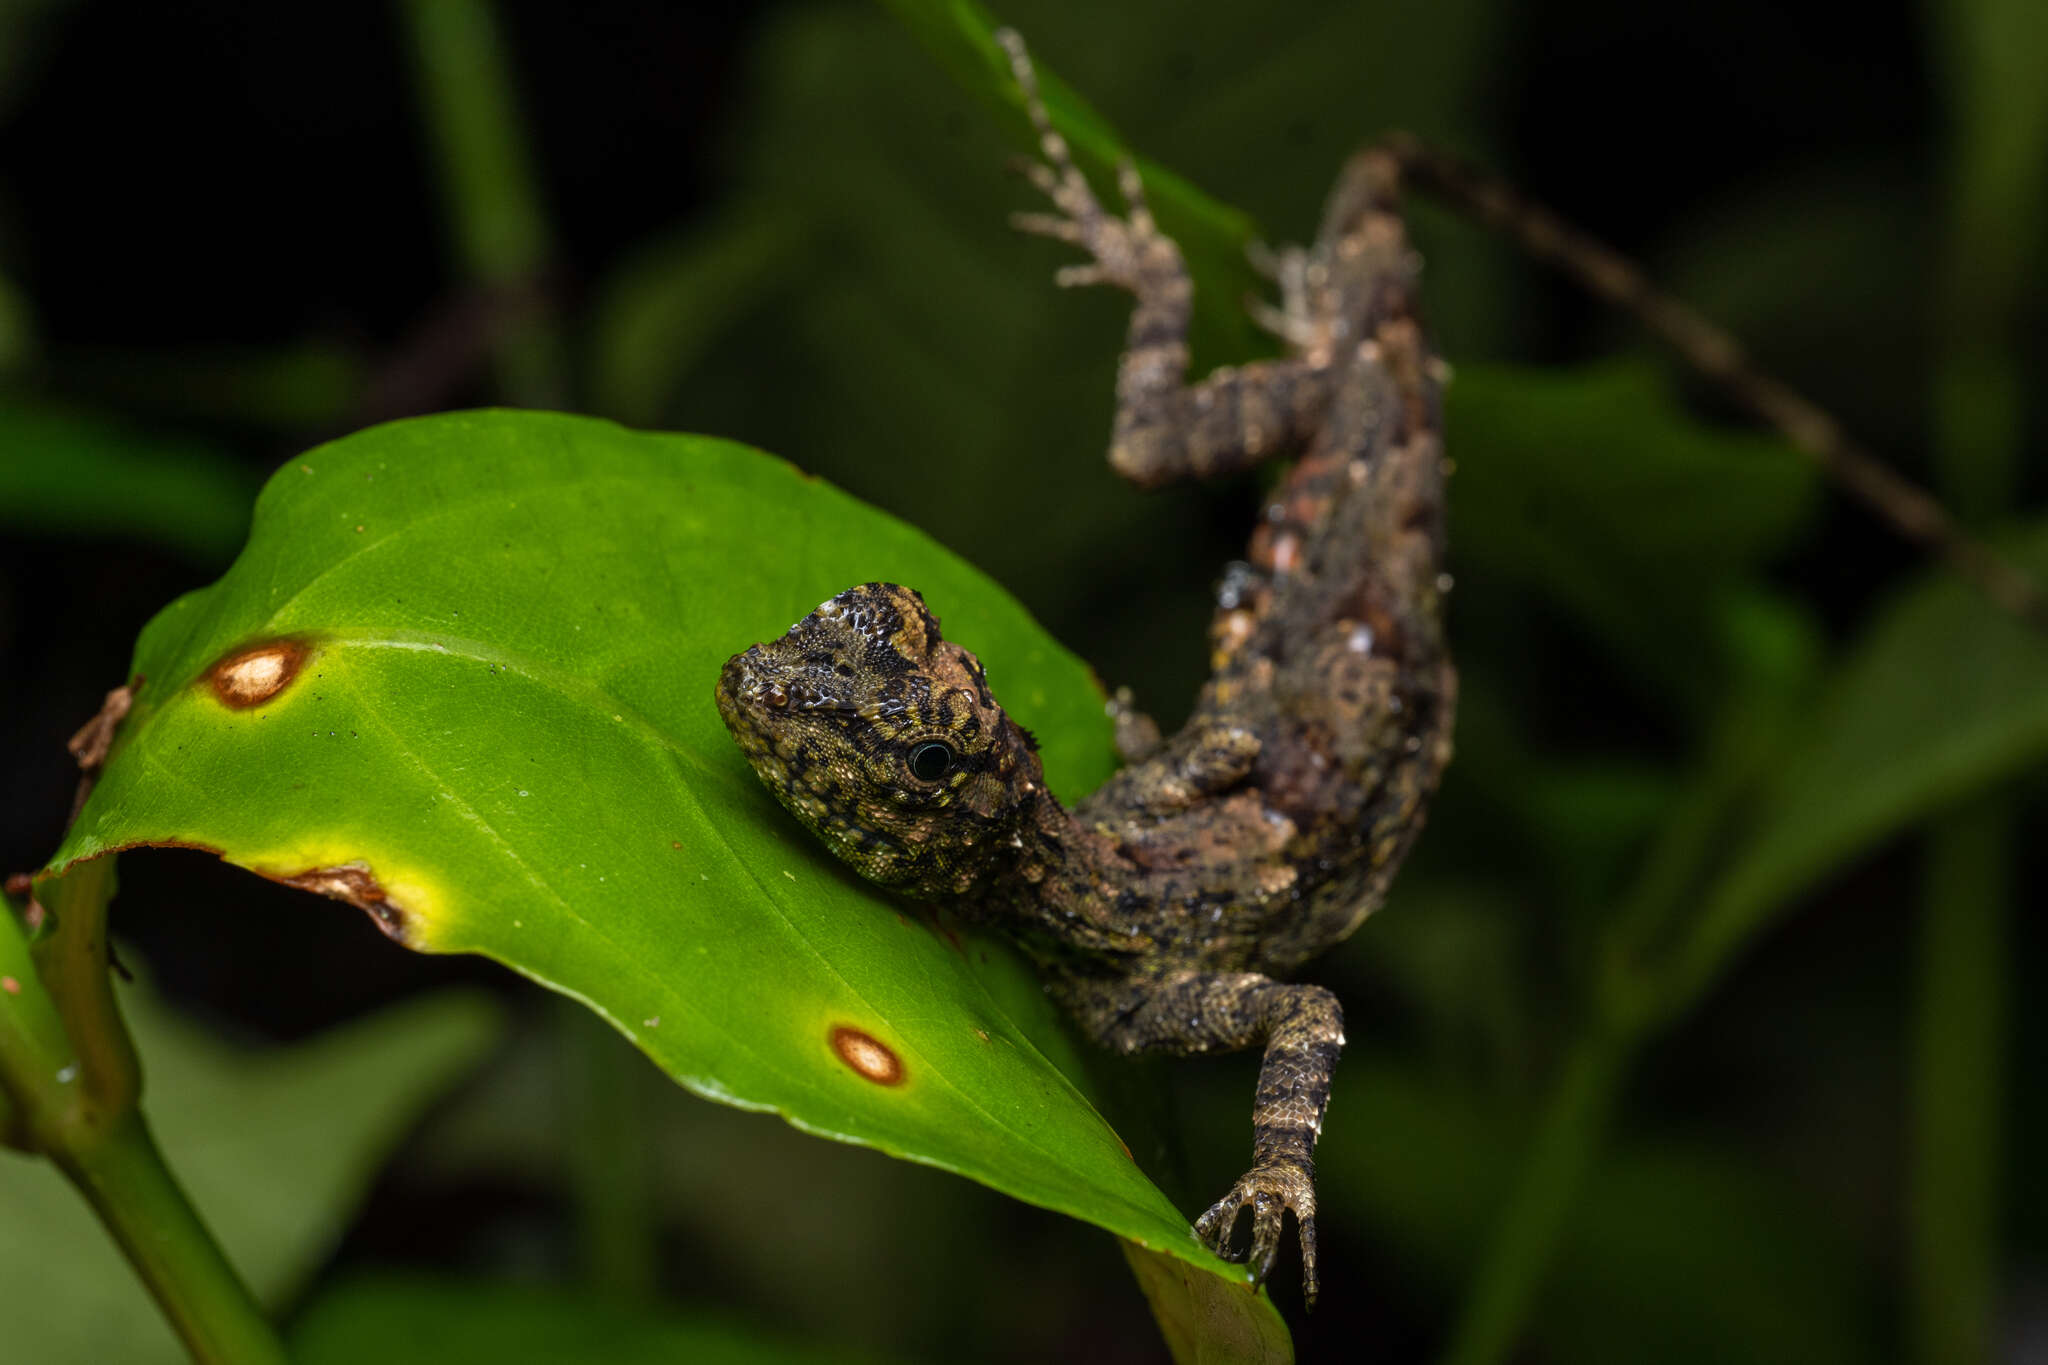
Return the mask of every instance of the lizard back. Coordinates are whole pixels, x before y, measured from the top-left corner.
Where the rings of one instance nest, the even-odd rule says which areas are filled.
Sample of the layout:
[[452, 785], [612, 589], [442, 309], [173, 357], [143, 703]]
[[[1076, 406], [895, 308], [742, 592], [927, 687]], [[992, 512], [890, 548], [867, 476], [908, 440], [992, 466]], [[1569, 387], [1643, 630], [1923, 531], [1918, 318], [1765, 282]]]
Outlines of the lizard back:
[[[1244, 559], [1226, 570], [1211, 627], [1212, 671], [1185, 726], [1153, 754], [1126, 767], [1074, 811], [1147, 873], [1152, 937], [1200, 966], [1287, 970], [1348, 935], [1379, 903], [1411, 842], [1449, 754], [1456, 684], [1441, 624], [1446, 590], [1439, 362], [1429, 350], [1415, 313], [1417, 260], [1395, 208], [1396, 166], [1371, 149], [1356, 156], [1337, 183], [1315, 246], [1280, 258], [1291, 357], [1226, 376], [1203, 404], [1203, 388], [1180, 391], [1196, 410], [1170, 419], [1215, 428], [1213, 442], [1259, 445], [1258, 423], [1295, 435], [1301, 455], [1269, 494]], [[1169, 905], [1176, 897], [1193, 902], [1194, 916]]]

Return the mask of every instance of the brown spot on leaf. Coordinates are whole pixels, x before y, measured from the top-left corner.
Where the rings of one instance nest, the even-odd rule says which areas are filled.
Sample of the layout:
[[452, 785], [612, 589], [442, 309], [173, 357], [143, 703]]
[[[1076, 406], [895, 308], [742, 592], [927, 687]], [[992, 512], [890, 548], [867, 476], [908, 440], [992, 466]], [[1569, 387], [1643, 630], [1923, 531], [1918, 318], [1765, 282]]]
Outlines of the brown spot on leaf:
[[904, 1078], [904, 1070], [901, 1060], [893, 1050], [866, 1032], [848, 1025], [837, 1025], [832, 1029], [830, 1037], [831, 1045], [841, 1060], [863, 1078], [880, 1085], [893, 1086], [901, 1084]]
[[274, 878], [284, 884], [344, 901], [368, 913], [382, 931], [400, 943], [409, 943], [406, 913], [388, 895], [365, 863], [356, 861], [347, 864], [313, 869], [292, 876]]
[[205, 675], [216, 697], [231, 709], [247, 709], [272, 700], [290, 685], [312, 654], [311, 644], [301, 640], [279, 639], [243, 648], [216, 662]]

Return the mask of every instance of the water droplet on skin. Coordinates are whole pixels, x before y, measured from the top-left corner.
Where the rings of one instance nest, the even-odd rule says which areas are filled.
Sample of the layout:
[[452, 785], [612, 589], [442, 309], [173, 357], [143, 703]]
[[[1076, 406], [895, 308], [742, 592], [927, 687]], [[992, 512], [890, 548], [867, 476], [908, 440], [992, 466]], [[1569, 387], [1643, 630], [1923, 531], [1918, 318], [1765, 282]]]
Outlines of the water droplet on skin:
[[79, 1073], [79, 1069], [76, 1064], [69, 1064], [57, 1071], [55, 1079], [61, 1084], [69, 1085], [77, 1079]]
[[526, 797], [530, 795], [529, 791], [525, 789], [519, 789], [517, 793], [521, 797]]

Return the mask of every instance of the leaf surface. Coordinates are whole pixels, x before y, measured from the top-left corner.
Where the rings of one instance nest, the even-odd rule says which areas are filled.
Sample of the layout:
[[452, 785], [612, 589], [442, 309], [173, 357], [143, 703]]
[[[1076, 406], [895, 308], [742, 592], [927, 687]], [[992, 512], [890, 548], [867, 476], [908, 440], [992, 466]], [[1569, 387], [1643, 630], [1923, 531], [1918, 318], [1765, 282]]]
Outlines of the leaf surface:
[[1087, 671], [991, 582], [919, 533], [752, 449], [708, 438], [638, 434], [590, 418], [484, 411], [393, 423], [317, 449], [278, 472], [260, 499], [250, 544], [220, 583], [176, 601], [143, 631], [133, 669], [145, 678], [106, 770], [56, 862], [147, 844], [199, 844], [262, 874], [358, 902], [401, 942], [425, 952], [480, 952], [588, 1004], [686, 1087], [727, 1104], [778, 1111], [799, 1127], [953, 1170], [1241, 1282], [1243, 1273], [1210, 1255], [1047, 1051], [1063, 1048], [1044, 997], [1003, 949], [932, 926], [845, 871], [774, 803], [730, 742], [711, 699], [722, 662], [849, 585], [882, 578], [918, 586], [954, 637], [978, 652], [1007, 707], [1040, 737], [1051, 786], [1071, 799], [1101, 780], [1113, 765], [1100, 692]]
[[[1704, 900], [1693, 945], [1678, 967], [1685, 999], [1712, 980], [1718, 965], [1748, 942], [1818, 879], [1910, 825], [1961, 798], [2048, 761], [2048, 643], [1946, 574], [1934, 573], [1883, 611], [1843, 662], [1812, 724], [1784, 756], [1753, 826]], [[2038, 524], [2006, 548], [2018, 566], [2037, 576], [2048, 570], [2048, 529]]]

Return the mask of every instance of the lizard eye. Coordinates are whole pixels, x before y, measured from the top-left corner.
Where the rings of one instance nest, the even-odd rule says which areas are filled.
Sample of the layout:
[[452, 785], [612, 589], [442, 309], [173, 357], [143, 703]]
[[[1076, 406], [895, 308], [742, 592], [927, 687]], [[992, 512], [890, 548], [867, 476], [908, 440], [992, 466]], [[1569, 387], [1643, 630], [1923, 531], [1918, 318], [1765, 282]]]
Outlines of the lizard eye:
[[955, 754], [952, 748], [944, 742], [935, 740], [918, 743], [907, 754], [907, 765], [912, 776], [923, 782], [934, 782], [944, 777], [955, 762]]

